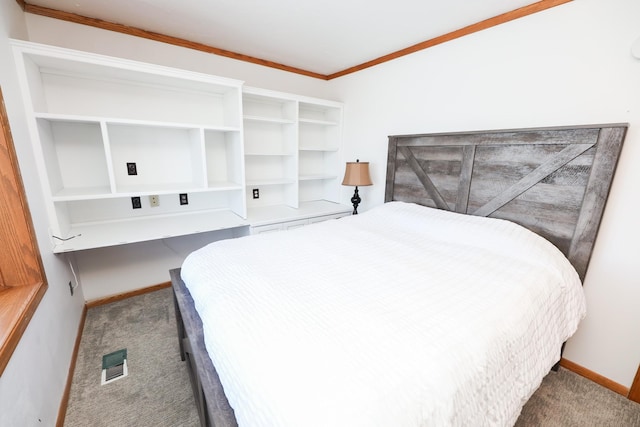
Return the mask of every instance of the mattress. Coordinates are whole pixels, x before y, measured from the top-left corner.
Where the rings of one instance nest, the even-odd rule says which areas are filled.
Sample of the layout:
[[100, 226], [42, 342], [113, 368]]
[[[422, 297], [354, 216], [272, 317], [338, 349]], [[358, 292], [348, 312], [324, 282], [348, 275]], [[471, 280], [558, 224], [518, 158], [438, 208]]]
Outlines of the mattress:
[[513, 426], [523, 406], [560, 356], [561, 344], [575, 332], [586, 311], [584, 294], [577, 273], [557, 248], [539, 236], [509, 221], [464, 215], [401, 202], [390, 202], [355, 216], [328, 221], [285, 232], [262, 234], [215, 242], [188, 255], [180, 272], [203, 323], [205, 342], [239, 426]]

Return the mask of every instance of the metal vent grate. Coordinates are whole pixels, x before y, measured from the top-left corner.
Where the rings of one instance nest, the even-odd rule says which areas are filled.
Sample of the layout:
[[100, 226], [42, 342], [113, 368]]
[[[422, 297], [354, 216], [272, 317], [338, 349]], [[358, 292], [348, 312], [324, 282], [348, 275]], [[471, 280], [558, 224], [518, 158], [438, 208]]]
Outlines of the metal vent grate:
[[101, 384], [104, 385], [127, 376], [128, 375], [127, 360], [127, 349], [122, 349], [102, 356], [102, 373]]

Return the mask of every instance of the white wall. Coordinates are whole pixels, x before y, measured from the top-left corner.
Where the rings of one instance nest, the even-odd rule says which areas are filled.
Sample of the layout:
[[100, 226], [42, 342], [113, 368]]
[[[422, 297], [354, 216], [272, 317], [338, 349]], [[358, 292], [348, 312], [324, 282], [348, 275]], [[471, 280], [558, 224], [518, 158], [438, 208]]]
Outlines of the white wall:
[[384, 202], [387, 135], [470, 130], [627, 122], [630, 126], [601, 229], [584, 287], [588, 300], [588, 315], [577, 334], [569, 341], [564, 354], [566, 358], [627, 387], [632, 383], [640, 358], [640, 266], [638, 262], [640, 235], [638, 184], [640, 180], [640, 168], [633, 167], [640, 157], [640, 60], [630, 57], [630, 47], [640, 35], [640, 3], [634, 0], [579, 0], [375, 67], [331, 82], [332, 90], [339, 93], [346, 105], [344, 138], [347, 149], [345, 156], [370, 161], [374, 186], [362, 188], [363, 209]]
[[0, 379], [0, 426], [48, 426], [55, 425], [61, 398], [66, 382], [72, 352], [84, 303], [83, 291], [78, 287], [74, 296], [70, 296], [68, 284], [73, 278], [64, 258], [53, 255], [50, 250], [46, 216], [32, 155], [21, 97], [8, 37], [17, 38], [26, 36], [26, 26], [22, 11], [14, 0], [0, 0], [0, 81], [24, 184], [44, 265], [49, 287]]

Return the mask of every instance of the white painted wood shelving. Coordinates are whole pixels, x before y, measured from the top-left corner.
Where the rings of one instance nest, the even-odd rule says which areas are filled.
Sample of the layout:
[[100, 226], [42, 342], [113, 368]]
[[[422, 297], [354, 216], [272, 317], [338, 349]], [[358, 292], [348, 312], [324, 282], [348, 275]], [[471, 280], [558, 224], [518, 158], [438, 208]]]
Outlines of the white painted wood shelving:
[[[243, 90], [243, 101], [248, 219], [252, 226], [252, 233], [286, 229], [320, 220], [339, 217], [351, 213], [351, 207], [339, 204], [340, 182], [344, 169], [344, 164], [340, 155], [342, 115], [342, 103], [291, 95], [246, 86]], [[259, 198], [253, 199], [255, 189], [259, 192]]]
[[[274, 224], [295, 218], [299, 220], [348, 213], [349, 207], [338, 203], [340, 166], [340, 136], [342, 105], [335, 103], [246, 88], [237, 80], [27, 42], [14, 41], [14, 49], [33, 145], [49, 218], [53, 252], [62, 252], [116, 245], [230, 228]], [[259, 198], [253, 199], [253, 188], [258, 190]]]

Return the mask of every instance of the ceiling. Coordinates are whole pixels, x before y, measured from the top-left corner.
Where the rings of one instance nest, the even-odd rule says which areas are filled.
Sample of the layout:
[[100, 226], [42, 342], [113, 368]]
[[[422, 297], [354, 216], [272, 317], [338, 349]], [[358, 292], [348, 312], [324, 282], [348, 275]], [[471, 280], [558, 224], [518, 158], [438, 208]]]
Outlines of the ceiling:
[[35, 0], [27, 0], [25, 11], [66, 19], [48, 10], [61, 11], [161, 34], [265, 61], [324, 77], [329, 77], [409, 47], [519, 9], [526, 9], [528, 13], [522, 13], [497, 21], [493, 25], [563, 3], [569, 0], [437, 0], [325, 0], [320, 2], [305, 0]]

